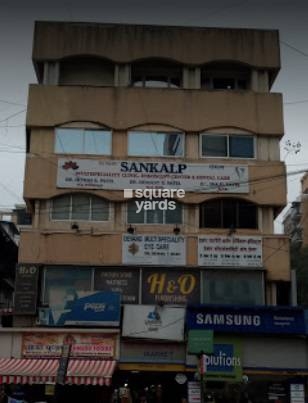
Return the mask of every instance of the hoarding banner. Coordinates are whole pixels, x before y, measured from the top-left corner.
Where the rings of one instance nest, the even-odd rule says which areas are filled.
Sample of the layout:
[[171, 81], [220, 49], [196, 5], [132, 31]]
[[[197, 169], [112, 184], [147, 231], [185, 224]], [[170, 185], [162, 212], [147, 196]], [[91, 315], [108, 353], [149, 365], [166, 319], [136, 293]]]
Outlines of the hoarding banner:
[[66, 300], [65, 304], [58, 305], [51, 305], [50, 308], [44, 308], [44, 313], [49, 318], [45, 318], [46, 324], [57, 326], [69, 325], [80, 326], [86, 325], [87, 326], [119, 326], [120, 320], [120, 293], [104, 292], [88, 292], [81, 295], [75, 294], [73, 298]]
[[108, 292], [116, 292], [121, 294], [121, 302], [124, 304], [139, 304], [139, 270], [132, 270], [129, 268], [123, 270], [118, 268], [111, 269], [99, 268], [95, 268], [94, 277], [94, 286], [96, 290]]
[[176, 364], [185, 364], [185, 359], [186, 353], [184, 344], [157, 343], [147, 343], [121, 342], [121, 349], [120, 362], [131, 363], [153, 363]]
[[57, 187], [62, 188], [97, 189], [113, 190], [155, 188], [176, 189], [183, 189], [186, 191], [209, 193], [249, 193], [248, 178], [248, 167], [244, 166], [213, 164], [192, 164], [183, 162], [167, 161], [161, 162], [137, 161], [77, 159], [71, 159], [59, 158], [58, 162], [57, 179]]
[[211, 235], [203, 235], [198, 237], [198, 265], [201, 266], [214, 267], [218, 266], [247, 267], [262, 267], [263, 264], [262, 259], [262, 237], [256, 236], [233, 236]]
[[[72, 357], [114, 358], [115, 354], [116, 342], [116, 337], [109, 334], [72, 334], [73, 339], [70, 355]], [[22, 356], [26, 358], [57, 358], [61, 356], [63, 344], [67, 335], [64, 333], [24, 333], [22, 339]]]
[[134, 338], [145, 338], [167, 340], [180, 341], [184, 341], [184, 330], [185, 308], [162, 306], [164, 307], [145, 305], [125, 305], [124, 308], [123, 324], [122, 329], [122, 336]]
[[218, 307], [201, 305], [194, 307], [188, 307], [186, 317], [188, 329], [210, 329], [219, 332], [232, 332], [236, 333], [241, 332], [248, 333], [271, 334], [305, 334], [304, 310], [300, 308], [289, 308], [267, 307], [261, 306], [248, 308], [239, 306], [233, 307]]
[[14, 298], [14, 314], [19, 315], [23, 315], [27, 314], [30, 315], [36, 313], [37, 305], [38, 289], [39, 267], [35, 265], [18, 265], [16, 268], [15, 289]]
[[176, 305], [181, 304], [198, 304], [200, 300], [200, 272], [192, 270], [188, 271], [168, 269], [164, 269], [151, 270], [145, 269], [142, 270], [142, 304], [155, 304], [159, 303]]
[[122, 261], [124, 264], [145, 265], [186, 265], [186, 240], [184, 236], [148, 234], [136, 235], [124, 234], [122, 237]]

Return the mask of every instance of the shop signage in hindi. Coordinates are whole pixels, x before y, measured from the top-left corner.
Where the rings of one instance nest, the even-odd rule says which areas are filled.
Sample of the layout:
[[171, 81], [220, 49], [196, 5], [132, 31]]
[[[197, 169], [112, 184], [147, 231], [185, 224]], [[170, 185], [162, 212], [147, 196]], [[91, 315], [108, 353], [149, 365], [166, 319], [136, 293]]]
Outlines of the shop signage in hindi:
[[[74, 341], [71, 346], [70, 357], [81, 358], [113, 358], [115, 355], [115, 351], [116, 341], [115, 336], [108, 334], [73, 334]], [[59, 333], [55, 334], [51, 333], [24, 333], [22, 339], [22, 356], [26, 358], [57, 358], [61, 357], [63, 344], [67, 335], [64, 333]]]
[[140, 275], [139, 270], [124, 269], [114, 268], [115, 269], [96, 268], [94, 274], [94, 286], [96, 290], [107, 292], [115, 292], [121, 294], [121, 304], [139, 304], [139, 279]]
[[226, 266], [239, 267], [262, 267], [263, 263], [262, 260], [262, 237], [256, 236], [234, 236], [212, 235], [203, 235], [198, 237], [198, 266], [214, 267], [219, 266], [225, 267]]
[[180, 341], [184, 341], [184, 330], [185, 308], [177, 307], [142, 305], [125, 305], [124, 310], [122, 332], [122, 337], [141, 338], [145, 338], [165, 340]]
[[125, 234], [122, 237], [122, 260], [124, 264], [145, 265], [171, 265], [182, 266], [186, 264], [186, 241], [185, 237], [181, 236], [150, 234], [135, 235]]
[[58, 158], [57, 183], [58, 188], [98, 189], [115, 190], [149, 188], [182, 189], [186, 191], [209, 193], [249, 193], [248, 176], [248, 167], [244, 166], [213, 164], [192, 164], [183, 162], [167, 161], [162, 162], [109, 160], [73, 159]]
[[294, 307], [272, 307], [258, 306], [258, 310], [251, 307], [216, 307], [209, 305], [201, 305], [198, 307], [188, 307], [186, 319], [188, 329], [208, 329], [219, 332], [232, 332], [236, 333], [241, 332], [248, 333], [271, 334], [305, 334], [305, 328], [304, 313], [303, 309]]
[[35, 314], [37, 307], [38, 289], [39, 267], [35, 265], [18, 265], [16, 268], [15, 286], [14, 301], [14, 314], [18, 315], [22, 315], [29, 314], [27, 315]]
[[164, 269], [152, 270], [142, 269], [142, 304], [155, 304], [159, 303], [176, 305], [181, 304], [198, 304], [200, 300], [200, 275], [199, 271], [185, 271], [169, 269]]

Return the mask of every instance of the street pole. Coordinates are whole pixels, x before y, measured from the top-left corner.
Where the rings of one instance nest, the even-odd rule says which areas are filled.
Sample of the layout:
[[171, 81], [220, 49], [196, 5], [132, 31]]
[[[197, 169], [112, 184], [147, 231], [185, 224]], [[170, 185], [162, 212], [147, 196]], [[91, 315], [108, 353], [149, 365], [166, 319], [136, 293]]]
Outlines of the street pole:
[[201, 397], [201, 403], [205, 403], [205, 391], [206, 393], [205, 386], [205, 382], [206, 364], [206, 360], [207, 356], [202, 351], [200, 356], [200, 360], [199, 364], [200, 370], [201, 388], [200, 387]]

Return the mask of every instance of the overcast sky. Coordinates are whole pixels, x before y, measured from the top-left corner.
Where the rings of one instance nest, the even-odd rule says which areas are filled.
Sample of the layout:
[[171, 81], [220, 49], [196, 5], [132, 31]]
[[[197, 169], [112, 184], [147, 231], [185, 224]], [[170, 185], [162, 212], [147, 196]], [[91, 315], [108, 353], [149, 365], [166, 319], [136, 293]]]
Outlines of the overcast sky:
[[[35, 20], [55, 20], [107, 22], [220, 27], [244, 27], [279, 29], [281, 44], [281, 69], [272, 91], [283, 93], [284, 111], [285, 135], [281, 142], [281, 154], [288, 166], [288, 202], [295, 200], [300, 190], [300, 174], [294, 175], [295, 171], [308, 169], [308, 138], [307, 134], [308, 118], [308, 0], [148, 0], [86, 0], [48, 0], [0, 0], [0, 196], [0, 208], [8, 208], [23, 201], [22, 194], [24, 167], [25, 132], [24, 127], [28, 85], [36, 81], [31, 60], [33, 27]], [[292, 152], [288, 154], [284, 149], [287, 139], [292, 143], [301, 142], [301, 151], [296, 154]], [[277, 229], [282, 218], [282, 214], [278, 219]]]

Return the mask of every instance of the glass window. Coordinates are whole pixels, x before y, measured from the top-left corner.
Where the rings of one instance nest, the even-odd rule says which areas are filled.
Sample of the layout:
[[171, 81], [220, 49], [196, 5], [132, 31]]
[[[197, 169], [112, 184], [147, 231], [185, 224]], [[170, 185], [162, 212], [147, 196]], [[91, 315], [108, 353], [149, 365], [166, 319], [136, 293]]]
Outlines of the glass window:
[[103, 199], [99, 198], [100, 197], [84, 194], [76, 193], [76, 194], [60, 196], [52, 200], [51, 213], [51, 220], [74, 220], [79, 221], [83, 220], [88, 221], [107, 221], [109, 218], [109, 203]]
[[[137, 206], [134, 200], [133, 200], [128, 203], [127, 214], [127, 222], [130, 224], [182, 224], [182, 204], [176, 202], [176, 208], [173, 210], [168, 209], [166, 210], [162, 210], [158, 207], [152, 210], [147, 210], [143, 209], [139, 212], [137, 212]], [[136, 201], [142, 201], [140, 198]]]
[[184, 152], [184, 133], [171, 133], [131, 131], [128, 135], [128, 155], [135, 156], [183, 156]]
[[111, 155], [111, 132], [106, 130], [83, 129], [73, 128], [57, 128], [55, 136], [55, 152], [62, 154], [79, 154], [102, 155]]
[[202, 156], [210, 156], [225, 157], [228, 155], [227, 150], [227, 136], [222, 136], [224, 135], [219, 136], [211, 135], [203, 135], [202, 138]]
[[246, 158], [254, 158], [254, 140], [253, 136], [239, 136], [231, 135], [233, 136], [229, 136], [229, 152], [231, 157]]
[[217, 271], [207, 271], [203, 272], [203, 288], [202, 303], [213, 304], [223, 304], [230, 305], [234, 304], [239, 305], [259, 305], [264, 304], [263, 277], [263, 273], [254, 271], [242, 271], [242, 272], [230, 270], [221, 270]]
[[242, 135], [237, 135], [229, 134], [231, 135], [215, 134], [201, 134], [201, 155], [205, 157], [221, 157], [244, 158], [254, 158], [255, 156], [254, 136]]
[[225, 198], [227, 199], [218, 199], [206, 202], [200, 205], [200, 228], [247, 228], [254, 229], [258, 228], [257, 210], [257, 206], [250, 202], [243, 200]]

